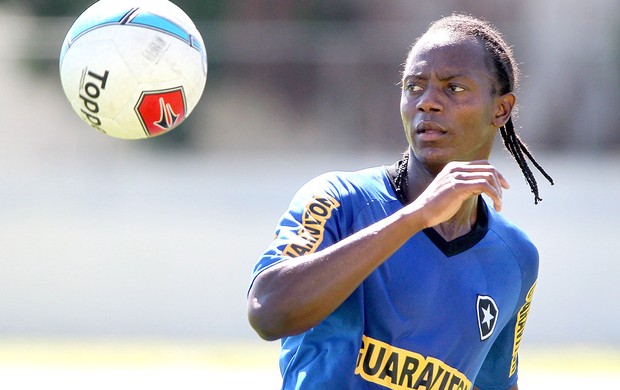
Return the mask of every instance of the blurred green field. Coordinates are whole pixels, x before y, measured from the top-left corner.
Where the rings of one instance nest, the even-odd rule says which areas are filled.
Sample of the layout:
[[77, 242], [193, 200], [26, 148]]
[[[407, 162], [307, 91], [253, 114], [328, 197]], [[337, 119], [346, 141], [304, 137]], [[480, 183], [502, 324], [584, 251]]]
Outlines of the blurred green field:
[[278, 345], [274, 343], [255, 343], [152, 340], [123, 341], [97, 340], [17, 340], [0, 340], [0, 388], [5, 389], [205, 389], [219, 388], [236, 389], [252, 388], [257, 389], [272, 389], [277, 387], [279, 380], [277, 368]]
[[[231, 342], [148, 340], [123, 341], [111, 340], [11, 340], [0, 341], [0, 386], [4, 389], [178, 389], [277, 389], [279, 385], [279, 375], [277, 368], [278, 343], [254, 342], [249, 343]], [[520, 389], [525, 390], [560, 389], [617, 389], [616, 377], [620, 374], [620, 349], [571, 346], [540, 348], [528, 348], [524, 346], [521, 354]]]

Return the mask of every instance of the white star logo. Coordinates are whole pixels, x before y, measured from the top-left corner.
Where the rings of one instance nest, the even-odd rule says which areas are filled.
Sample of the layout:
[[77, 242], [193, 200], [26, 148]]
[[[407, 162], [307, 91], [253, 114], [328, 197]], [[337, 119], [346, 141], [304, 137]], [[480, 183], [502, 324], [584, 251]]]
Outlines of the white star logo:
[[488, 339], [493, 334], [497, 321], [499, 310], [493, 298], [489, 296], [478, 295], [476, 305], [477, 318], [481, 341]]
[[488, 327], [490, 328], [491, 322], [491, 321], [496, 317], [491, 314], [490, 304], [485, 308], [483, 307], [482, 309], [483, 313], [483, 317], [482, 324], [484, 324]]

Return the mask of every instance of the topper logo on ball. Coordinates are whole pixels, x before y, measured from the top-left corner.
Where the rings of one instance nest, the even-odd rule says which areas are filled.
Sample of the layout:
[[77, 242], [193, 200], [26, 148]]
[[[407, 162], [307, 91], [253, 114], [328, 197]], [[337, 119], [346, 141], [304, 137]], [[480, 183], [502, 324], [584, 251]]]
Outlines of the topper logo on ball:
[[183, 121], [186, 115], [186, 107], [185, 94], [182, 87], [169, 90], [143, 92], [135, 108], [143, 128], [148, 136], [155, 136], [171, 130]]
[[106, 85], [110, 71], [106, 70], [102, 76], [86, 68], [83, 72], [81, 87], [79, 96], [83, 103], [81, 111], [92, 127], [93, 127], [100, 131], [105, 132], [101, 127], [102, 123], [97, 114], [99, 113], [99, 105], [97, 101], [101, 94], [101, 90], [105, 90]]

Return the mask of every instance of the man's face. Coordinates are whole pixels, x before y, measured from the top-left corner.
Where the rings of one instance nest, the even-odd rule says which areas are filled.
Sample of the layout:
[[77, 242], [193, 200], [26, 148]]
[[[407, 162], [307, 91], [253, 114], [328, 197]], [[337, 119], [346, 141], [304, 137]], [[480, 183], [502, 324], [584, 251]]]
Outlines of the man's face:
[[413, 49], [403, 73], [403, 88], [401, 98], [401, 114], [407, 138], [416, 158], [432, 172], [437, 174], [449, 161], [469, 161], [489, 158], [498, 126], [494, 121], [500, 107], [499, 98], [494, 92], [495, 79], [485, 63], [485, 51], [481, 43], [473, 38], [456, 39], [447, 35], [440, 34], [422, 38]]

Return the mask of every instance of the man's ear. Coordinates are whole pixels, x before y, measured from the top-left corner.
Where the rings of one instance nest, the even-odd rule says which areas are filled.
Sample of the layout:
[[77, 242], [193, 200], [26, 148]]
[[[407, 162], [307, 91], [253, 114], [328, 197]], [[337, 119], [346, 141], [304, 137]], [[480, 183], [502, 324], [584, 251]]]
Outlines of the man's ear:
[[511, 115], [516, 102], [516, 96], [511, 92], [505, 94], [498, 97], [496, 101], [496, 109], [495, 114], [493, 118], [493, 125], [498, 128], [505, 125]]

